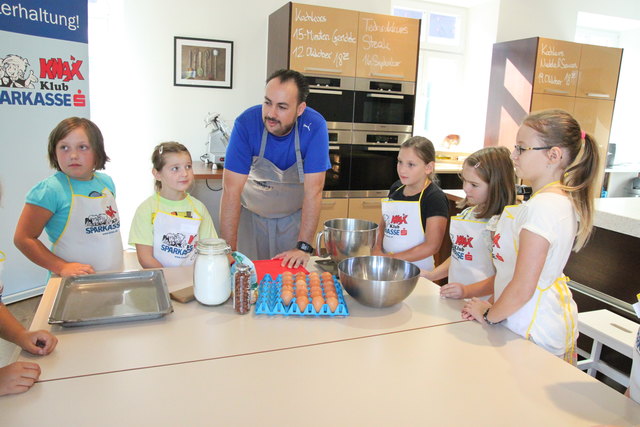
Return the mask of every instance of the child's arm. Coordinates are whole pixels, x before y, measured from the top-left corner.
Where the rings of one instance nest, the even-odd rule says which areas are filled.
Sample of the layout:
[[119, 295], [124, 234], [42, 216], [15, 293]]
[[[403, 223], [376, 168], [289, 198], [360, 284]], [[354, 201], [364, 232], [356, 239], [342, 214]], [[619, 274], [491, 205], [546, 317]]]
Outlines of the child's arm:
[[447, 259], [431, 271], [421, 269], [420, 276], [427, 278], [429, 280], [434, 281], [442, 279], [448, 276], [449, 266], [450, 268], [451, 257], [448, 257]]
[[466, 304], [463, 310], [463, 317], [465, 312], [474, 319], [484, 324], [483, 314], [488, 308], [492, 308], [488, 317], [491, 322], [499, 322], [507, 318], [518, 310], [531, 299], [535, 291], [541, 273], [544, 266], [547, 254], [550, 246], [548, 240], [524, 228], [519, 235], [520, 246], [513, 277], [493, 306], [488, 302], [480, 300], [474, 300]]
[[438, 216], [428, 217], [426, 221], [425, 234], [425, 240], [424, 242], [405, 251], [393, 254], [392, 257], [410, 261], [417, 261], [432, 256], [439, 250], [443, 240], [446, 229], [447, 221], [447, 217]]
[[440, 293], [441, 297], [459, 299], [465, 298], [480, 297], [490, 295], [492, 295], [494, 291], [494, 283], [495, 275], [492, 276], [472, 284], [466, 285], [459, 283], [449, 283], [441, 287]]
[[372, 255], [383, 255], [384, 253], [382, 249], [382, 243], [384, 235], [385, 225], [384, 218], [382, 217], [378, 225], [378, 227], [375, 244], [371, 251]]
[[57, 338], [47, 331], [41, 330], [32, 332], [25, 329], [22, 325], [9, 311], [4, 304], [0, 303], [0, 337], [14, 343], [30, 353], [38, 355], [45, 355], [50, 353], [57, 346]]
[[155, 259], [153, 255], [153, 247], [149, 245], [136, 244], [136, 252], [138, 260], [140, 264], [143, 268], [162, 268], [163, 266], [160, 262]]
[[38, 239], [47, 223], [52, 216], [52, 212], [44, 208], [32, 204], [26, 203], [18, 222], [14, 236], [14, 243], [21, 252], [34, 263], [52, 272], [61, 276], [83, 275], [87, 274], [96, 273], [91, 265], [71, 262], [67, 262], [54, 254]]
[[40, 368], [38, 364], [27, 362], [16, 362], [0, 369], [0, 396], [5, 395], [22, 393], [26, 391], [36, 382], [40, 375]]

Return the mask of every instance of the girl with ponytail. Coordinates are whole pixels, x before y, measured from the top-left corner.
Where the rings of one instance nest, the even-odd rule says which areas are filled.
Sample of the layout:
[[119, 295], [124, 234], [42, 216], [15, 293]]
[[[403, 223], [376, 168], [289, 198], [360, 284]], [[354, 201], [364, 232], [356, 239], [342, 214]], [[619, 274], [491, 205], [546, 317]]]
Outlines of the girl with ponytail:
[[511, 155], [517, 176], [531, 184], [533, 191], [532, 199], [520, 205], [505, 207], [496, 227], [492, 250], [496, 274], [494, 281], [494, 304], [474, 298], [465, 305], [462, 312], [464, 318], [490, 324], [503, 323], [508, 328], [571, 363], [576, 363], [577, 308], [567, 284], [568, 278], [562, 273], [572, 249], [579, 250], [587, 241], [593, 225], [593, 208], [600, 158], [595, 140], [583, 131], [572, 115], [560, 110], [547, 110], [526, 117], [517, 134], [517, 142]]

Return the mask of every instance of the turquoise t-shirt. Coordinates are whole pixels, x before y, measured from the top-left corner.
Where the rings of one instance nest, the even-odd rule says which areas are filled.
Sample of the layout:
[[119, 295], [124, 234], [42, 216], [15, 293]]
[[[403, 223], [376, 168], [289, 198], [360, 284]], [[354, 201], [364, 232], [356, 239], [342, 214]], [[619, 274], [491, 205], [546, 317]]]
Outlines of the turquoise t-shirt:
[[67, 221], [70, 210], [72, 198], [71, 186], [74, 193], [90, 197], [100, 197], [105, 187], [112, 192], [115, 198], [115, 186], [111, 178], [107, 175], [103, 173], [95, 172], [93, 178], [88, 181], [81, 181], [69, 178], [64, 172], [58, 171], [53, 175], [36, 184], [27, 194], [26, 199], [26, 203], [38, 206], [51, 211], [53, 214], [45, 226], [45, 230], [50, 241], [54, 243], [63, 231]]

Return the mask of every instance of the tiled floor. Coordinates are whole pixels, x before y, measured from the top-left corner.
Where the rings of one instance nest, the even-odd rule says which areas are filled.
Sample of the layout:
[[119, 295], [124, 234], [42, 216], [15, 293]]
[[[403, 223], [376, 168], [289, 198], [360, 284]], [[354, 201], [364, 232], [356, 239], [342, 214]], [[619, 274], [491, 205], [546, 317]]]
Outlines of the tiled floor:
[[[40, 296], [7, 305], [7, 307], [12, 314], [27, 328], [29, 328], [41, 298]], [[0, 339], [0, 366], [4, 366], [9, 363], [11, 357], [16, 347], [13, 343]]]

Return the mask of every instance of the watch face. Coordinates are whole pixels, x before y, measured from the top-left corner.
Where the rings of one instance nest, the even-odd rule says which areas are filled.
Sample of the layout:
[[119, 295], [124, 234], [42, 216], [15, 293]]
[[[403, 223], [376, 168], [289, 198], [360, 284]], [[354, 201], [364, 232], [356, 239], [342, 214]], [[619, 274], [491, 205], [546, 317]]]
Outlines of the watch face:
[[308, 253], [312, 253], [313, 251], [313, 249], [311, 245], [305, 242], [301, 241], [297, 243], [297, 248], [303, 251]]

